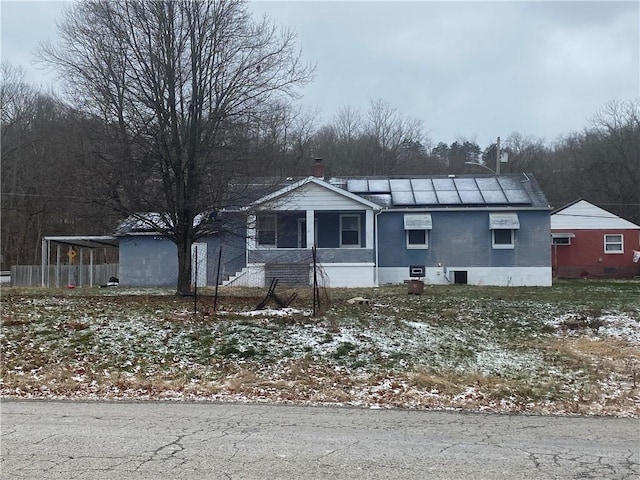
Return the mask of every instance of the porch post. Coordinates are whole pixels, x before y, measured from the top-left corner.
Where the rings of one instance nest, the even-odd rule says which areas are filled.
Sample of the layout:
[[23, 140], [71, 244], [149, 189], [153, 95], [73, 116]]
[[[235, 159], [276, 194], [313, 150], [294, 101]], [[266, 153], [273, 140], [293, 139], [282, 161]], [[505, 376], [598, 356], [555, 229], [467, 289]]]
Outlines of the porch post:
[[366, 227], [365, 248], [369, 249], [373, 248], [374, 244], [374, 214], [373, 210], [369, 209], [365, 211], [366, 215], [366, 222], [365, 220]]
[[246, 239], [247, 260], [248, 262], [248, 251], [256, 249], [257, 241], [257, 220], [256, 215], [249, 215], [247, 223], [247, 241]]
[[80, 247], [79, 248], [79, 253], [78, 276], [78, 281], [79, 285], [77, 286], [82, 287], [83, 285], [84, 280], [83, 269], [83, 255], [84, 249]]
[[89, 281], [90, 287], [93, 287], [94, 275], [94, 250], [93, 248], [89, 250], [90, 256], [89, 278]]
[[314, 218], [315, 210], [306, 210], [306, 248], [311, 250], [314, 246], [315, 242], [315, 223]]
[[48, 256], [46, 256], [46, 250], [47, 242], [46, 238], [43, 237], [41, 241], [41, 287], [45, 287], [46, 286], [45, 281], [45, 271], [47, 268], [48, 260]]

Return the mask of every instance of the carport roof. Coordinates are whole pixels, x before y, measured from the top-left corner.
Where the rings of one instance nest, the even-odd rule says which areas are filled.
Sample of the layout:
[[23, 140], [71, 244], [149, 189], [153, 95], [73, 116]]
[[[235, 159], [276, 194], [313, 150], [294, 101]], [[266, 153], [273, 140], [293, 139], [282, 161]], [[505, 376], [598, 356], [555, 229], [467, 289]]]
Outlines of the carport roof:
[[47, 236], [42, 239], [47, 241], [84, 248], [90, 248], [119, 247], [119, 239], [114, 236]]

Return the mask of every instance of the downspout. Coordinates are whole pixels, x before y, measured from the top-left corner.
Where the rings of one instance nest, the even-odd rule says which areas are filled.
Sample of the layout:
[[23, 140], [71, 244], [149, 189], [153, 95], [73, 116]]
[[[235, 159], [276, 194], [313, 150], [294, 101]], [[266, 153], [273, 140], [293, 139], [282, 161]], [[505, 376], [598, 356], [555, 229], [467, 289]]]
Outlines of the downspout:
[[379, 252], [378, 229], [378, 217], [383, 211], [382, 209], [375, 213], [374, 218], [374, 233], [375, 253], [375, 257], [374, 280], [374, 284], [377, 288], [379, 285]]

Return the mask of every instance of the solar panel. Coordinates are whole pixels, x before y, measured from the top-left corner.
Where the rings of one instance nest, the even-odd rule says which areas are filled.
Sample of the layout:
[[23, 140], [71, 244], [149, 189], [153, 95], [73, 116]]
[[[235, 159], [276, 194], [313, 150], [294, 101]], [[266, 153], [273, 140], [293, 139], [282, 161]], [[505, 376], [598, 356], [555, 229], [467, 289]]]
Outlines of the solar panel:
[[470, 177], [408, 178], [397, 178], [393, 179], [379, 178], [347, 179], [347, 191], [364, 196], [381, 205], [415, 206], [420, 205], [488, 205], [511, 204], [531, 204], [532, 200], [521, 182], [517, 177]]
[[370, 179], [368, 182], [368, 189], [369, 193], [390, 193], [389, 180], [387, 179]]
[[459, 192], [463, 190], [467, 191], [478, 191], [479, 189], [477, 184], [473, 178], [455, 178], [454, 183]]
[[411, 179], [390, 179], [389, 182], [391, 191], [412, 191]]
[[484, 198], [480, 192], [477, 188], [475, 191], [469, 190], [459, 190], [458, 193], [463, 204], [484, 204], [485, 202]]
[[415, 200], [416, 204], [421, 205], [435, 205], [439, 203], [435, 191], [414, 191]]
[[401, 191], [394, 191], [391, 193], [393, 204], [396, 205], [404, 205], [402, 206], [416, 205], [416, 201], [414, 197], [413, 192]]
[[366, 179], [349, 179], [347, 182], [347, 191], [354, 193], [368, 193], [368, 183]]
[[456, 190], [446, 190], [437, 190], [436, 195], [438, 199], [438, 203], [443, 204], [450, 204], [448, 205], [456, 204], [460, 204], [461, 200]]
[[434, 189], [438, 192], [443, 191], [452, 191], [450, 190], [456, 191], [456, 187], [452, 178], [437, 178], [433, 180]]
[[485, 203], [490, 204], [503, 204], [507, 203], [507, 199], [502, 190], [491, 190], [487, 189], [482, 191], [482, 196], [484, 197]]
[[481, 191], [490, 190], [502, 190], [498, 182], [495, 177], [481, 177], [476, 179], [478, 186]]
[[414, 191], [433, 191], [434, 189], [433, 183], [432, 183], [431, 179], [411, 179], [410, 182], [412, 187]]

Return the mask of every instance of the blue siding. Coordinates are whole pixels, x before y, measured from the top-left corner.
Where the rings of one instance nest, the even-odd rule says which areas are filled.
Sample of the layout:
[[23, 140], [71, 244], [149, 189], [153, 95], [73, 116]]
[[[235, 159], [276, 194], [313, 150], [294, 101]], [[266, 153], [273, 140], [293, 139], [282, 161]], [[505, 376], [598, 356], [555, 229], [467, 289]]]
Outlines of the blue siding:
[[119, 278], [121, 286], [150, 287], [168, 287], [177, 285], [177, 250], [175, 244], [166, 238], [155, 236], [132, 236], [120, 238], [119, 259]]
[[[160, 236], [126, 236], [120, 238], [119, 259], [119, 278], [121, 286], [148, 287], [172, 287], [177, 285], [177, 274], [178, 270], [177, 251], [175, 244], [168, 239]], [[207, 285], [215, 285], [220, 253], [220, 246], [222, 243], [222, 266], [220, 272], [220, 282], [239, 271], [246, 265], [246, 244], [244, 236], [236, 234], [229, 234], [207, 237], [196, 242], [207, 244]]]
[[529, 267], [550, 266], [550, 217], [548, 211], [517, 211], [521, 227], [515, 232], [515, 249], [493, 249], [488, 211], [440, 211], [431, 213], [433, 226], [429, 234], [428, 249], [407, 249], [404, 226], [404, 212], [386, 212], [378, 216], [379, 266], [386, 267], [416, 265], [436, 266], [437, 264], [473, 267]]

